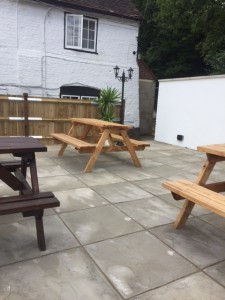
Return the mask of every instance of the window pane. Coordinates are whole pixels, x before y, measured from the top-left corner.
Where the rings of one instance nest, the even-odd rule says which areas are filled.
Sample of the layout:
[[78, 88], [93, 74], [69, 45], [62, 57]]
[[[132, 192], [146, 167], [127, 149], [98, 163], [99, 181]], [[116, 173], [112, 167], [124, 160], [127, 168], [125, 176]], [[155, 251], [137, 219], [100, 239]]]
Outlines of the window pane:
[[88, 30], [87, 29], [83, 29], [83, 39], [88, 39]]
[[94, 30], [95, 30], [95, 22], [93, 21], [89, 21], [89, 29]]
[[73, 46], [73, 38], [72, 37], [68, 37], [67, 40], [67, 45], [69, 46]]
[[88, 41], [84, 39], [83, 38], [82, 47], [84, 48], [88, 48]]
[[79, 38], [75, 36], [74, 39], [73, 47], [74, 46], [79, 46]]
[[74, 36], [73, 35], [73, 27], [72, 26], [68, 26], [67, 33], [68, 37]]
[[84, 19], [83, 22], [83, 28], [84, 28], [88, 29], [88, 25], [89, 21], [86, 19]]
[[67, 16], [67, 25], [73, 25], [74, 24], [74, 20], [73, 16]]
[[89, 47], [87, 48], [91, 49], [94, 49], [94, 41], [89, 41]]
[[94, 41], [95, 34], [94, 31], [89, 31], [89, 39]]

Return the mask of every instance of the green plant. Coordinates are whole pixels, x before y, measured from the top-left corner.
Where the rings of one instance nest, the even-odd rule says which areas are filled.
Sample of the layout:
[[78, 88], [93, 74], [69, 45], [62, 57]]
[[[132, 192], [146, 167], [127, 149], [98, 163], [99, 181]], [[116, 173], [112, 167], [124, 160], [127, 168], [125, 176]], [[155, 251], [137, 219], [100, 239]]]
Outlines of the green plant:
[[106, 121], [110, 121], [110, 122], [115, 118], [114, 113], [114, 107], [120, 96], [120, 94], [117, 89], [109, 87], [106, 88], [101, 90], [99, 99], [97, 100], [97, 104], [101, 114], [101, 118]]

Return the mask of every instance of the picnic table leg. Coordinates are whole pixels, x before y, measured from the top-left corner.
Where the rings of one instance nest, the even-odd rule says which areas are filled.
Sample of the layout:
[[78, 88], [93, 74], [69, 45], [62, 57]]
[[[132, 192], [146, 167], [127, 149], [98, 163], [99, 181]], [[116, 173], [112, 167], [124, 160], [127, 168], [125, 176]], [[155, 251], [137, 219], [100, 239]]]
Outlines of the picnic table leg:
[[[68, 145], [67, 143], [63, 143], [59, 151], [58, 156], [62, 156], [64, 152]], [[72, 125], [68, 133], [68, 135], [72, 135], [71, 134], [74, 130], [74, 125]]]
[[126, 145], [131, 157], [133, 161], [135, 166], [137, 167], [141, 167], [141, 164], [137, 156], [133, 146], [131, 143], [126, 130], [121, 130], [121, 134], [123, 138], [124, 142]]
[[101, 152], [102, 149], [104, 145], [106, 140], [108, 139], [110, 132], [110, 130], [106, 129], [108, 130], [104, 130], [97, 144], [95, 149], [90, 158], [84, 170], [85, 173], [87, 173], [91, 172], [93, 167], [95, 164], [98, 157]]
[[41, 211], [36, 213], [35, 216], [36, 229], [38, 244], [39, 248], [41, 251], [45, 251], [46, 250], [46, 246], [44, 230], [43, 223], [43, 210]]
[[[188, 200], [186, 200], [173, 226], [174, 229], [177, 229], [183, 226], [186, 222], [195, 204], [195, 203], [192, 202]], [[210, 159], [210, 157], [208, 157], [197, 178], [195, 182], [200, 185], [202, 186], [205, 184], [209, 177], [216, 163], [216, 160], [214, 159]]]

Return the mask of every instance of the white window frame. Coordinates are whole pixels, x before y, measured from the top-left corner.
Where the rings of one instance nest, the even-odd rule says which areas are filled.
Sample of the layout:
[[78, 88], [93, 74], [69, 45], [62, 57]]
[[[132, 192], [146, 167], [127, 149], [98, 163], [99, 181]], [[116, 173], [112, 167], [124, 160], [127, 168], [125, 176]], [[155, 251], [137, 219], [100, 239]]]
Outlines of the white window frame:
[[[67, 49], [71, 49], [84, 51], [89, 52], [96, 52], [97, 46], [97, 19], [92, 18], [83, 16], [84, 15], [79, 15], [66, 13], [65, 16], [65, 48]], [[68, 45], [68, 17], [73, 17], [78, 19], [79, 21], [80, 26], [79, 33], [80, 39], [78, 45], [79, 46]], [[83, 24], [84, 20], [91, 21], [95, 23], [94, 42], [94, 49], [87, 48], [83, 47]]]
[[67, 95], [63, 94], [62, 96], [61, 94], [61, 98], [66, 99], [75, 99], [80, 100], [80, 96], [76, 95]]
[[96, 100], [99, 98], [96, 96], [81, 96], [81, 99], [86, 100]]

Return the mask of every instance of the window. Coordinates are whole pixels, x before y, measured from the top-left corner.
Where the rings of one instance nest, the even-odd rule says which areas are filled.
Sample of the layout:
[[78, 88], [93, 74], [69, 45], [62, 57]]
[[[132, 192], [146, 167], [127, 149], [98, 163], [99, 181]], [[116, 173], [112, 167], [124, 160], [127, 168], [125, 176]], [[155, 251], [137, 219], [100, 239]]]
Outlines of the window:
[[96, 46], [97, 24], [97, 20], [95, 19], [85, 17], [81, 15], [67, 14], [65, 16], [66, 20], [65, 21], [65, 48], [80, 50], [88, 51], [92, 52], [96, 52]]
[[81, 99], [84, 100], [97, 100], [98, 98], [99, 97], [91, 96], [81, 96]]
[[80, 99], [80, 97], [75, 95], [61, 95], [61, 98], [68, 99]]

